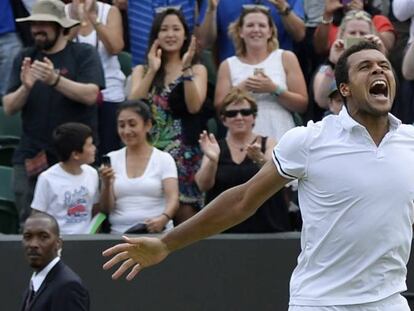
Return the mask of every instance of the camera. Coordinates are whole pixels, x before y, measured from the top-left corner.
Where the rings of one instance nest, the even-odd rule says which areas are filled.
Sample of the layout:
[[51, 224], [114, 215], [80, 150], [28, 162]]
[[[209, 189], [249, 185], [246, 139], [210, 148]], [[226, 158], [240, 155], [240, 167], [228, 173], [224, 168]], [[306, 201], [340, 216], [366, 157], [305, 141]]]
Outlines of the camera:
[[344, 48], [347, 49], [354, 45], [355, 45], [364, 40], [366, 39], [359, 37], [348, 37], [350, 38], [346, 38], [344, 42]]

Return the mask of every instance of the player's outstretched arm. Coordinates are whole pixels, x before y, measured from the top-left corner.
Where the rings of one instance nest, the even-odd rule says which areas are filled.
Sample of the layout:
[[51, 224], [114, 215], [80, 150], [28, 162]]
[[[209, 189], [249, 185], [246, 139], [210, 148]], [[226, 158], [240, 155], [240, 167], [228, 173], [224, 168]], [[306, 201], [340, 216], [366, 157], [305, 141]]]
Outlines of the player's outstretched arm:
[[126, 279], [131, 280], [144, 268], [157, 264], [167, 257], [169, 253], [212, 235], [219, 233], [241, 222], [253, 214], [260, 205], [272, 195], [283, 187], [289, 180], [281, 176], [278, 172], [272, 161], [268, 161], [254, 177], [247, 182], [224, 192], [194, 216], [167, 233], [159, 239], [155, 237], [144, 237], [130, 238], [124, 237], [125, 243], [117, 245], [103, 252], [103, 256], [112, 256], [114, 257], [104, 264], [104, 269], [109, 269], [119, 263], [123, 262], [112, 276], [115, 280], [131, 269]]

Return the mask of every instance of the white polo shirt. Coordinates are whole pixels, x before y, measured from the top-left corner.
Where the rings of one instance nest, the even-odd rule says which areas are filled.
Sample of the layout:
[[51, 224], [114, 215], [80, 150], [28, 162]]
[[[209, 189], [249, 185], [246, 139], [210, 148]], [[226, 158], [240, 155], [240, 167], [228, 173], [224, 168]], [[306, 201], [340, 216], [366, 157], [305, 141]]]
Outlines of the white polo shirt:
[[390, 114], [390, 129], [377, 148], [365, 128], [350, 117], [344, 108], [338, 116], [331, 115], [316, 123], [309, 122], [307, 127], [299, 127], [291, 130], [284, 135], [274, 150], [273, 159], [279, 173], [288, 178], [298, 178], [299, 201], [303, 220], [303, 227], [301, 235], [301, 253], [291, 279], [290, 288], [290, 305], [326, 306], [356, 304], [377, 301], [396, 293], [406, 290], [406, 266], [409, 256], [412, 237], [414, 186], [414, 126], [403, 124]]

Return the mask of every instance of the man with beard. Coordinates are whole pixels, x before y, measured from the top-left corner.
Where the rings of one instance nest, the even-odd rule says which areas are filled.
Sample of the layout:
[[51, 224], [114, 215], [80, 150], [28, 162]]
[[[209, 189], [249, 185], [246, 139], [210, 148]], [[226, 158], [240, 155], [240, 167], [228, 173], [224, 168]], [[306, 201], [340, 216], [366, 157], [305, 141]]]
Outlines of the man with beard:
[[49, 166], [57, 162], [56, 158], [51, 147], [52, 133], [55, 127], [67, 122], [79, 122], [88, 125], [96, 135], [97, 121], [97, 115], [96, 104], [99, 98], [100, 89], [104, 88], [104, 79], [103, 72], [99, 57], [94, 47], [84, 44], [68, 42], [65, 36], [69, 30], [80, 23], [65, 16], [64, 3], [58, 0], [39, 0], [33, 5], [32, 15], [25, 18], [16, 19], [17, 22], [31, 22], [30, 26], [35, 45], [24, 50], [15, 58], [7, 95], [3, 97], [4, 112], [9, 115], [21, 111], [23, 133], [20, 143], [13, 156], [14, 180], [13, 188], [15, 193], [16, 206], [19, 212], [21, 225], [29, 214], [37, 175]]
[[58, 253], [62, 246], [62, 241], [59, 235], [59, 228], [55, 219], [48, 214], [41, 212], [37, 212], [29, 217], [24, 224], [22, 242], [25, 253], [30, 266], [34, 271], [32, 276], [22, 304], [21, 311], [52, 311], [57, 310], [84, 311], [89, 310], [89, 293], [82, 283], [80, 277], [60, 260]]
[[301, 253], [291, 279], [289, 311], [410, 311], [407, 301], [399, 294], [407, 289], [405, 282], [412, 238], [412, 227], [414, 215], [414, 126], [403, 124], [390, 113], [396, 90], [395, 78], [389, 61], [375, 44], [364, 41], [347, 49], [338, 60], [335, 70], [337, 85], [346, 105], [338, 115], [331, 115], [316, 123], [309, 122], [307, 127], [297, 127], [287, 132], [278, 143], [273, 152], [273, 161], [268, 161], [254, 177], [245, 183], [224, 192], [193, 217], [160, 237], [124, 237], [125, 243], [117, 245], [103, 252], [105, 256], [115, 255], [103, 266], [106, 270], [123, 261], [112, 277], [117, 278], [130, 269], [127, 279], [131, 280], [143, 269], [162, 261], [172, 252], [203, 238], [220, 232], [247, 218], [267, 199], [292, 179], [298, 179], [298, 193], [303, 222], [301, 241]]

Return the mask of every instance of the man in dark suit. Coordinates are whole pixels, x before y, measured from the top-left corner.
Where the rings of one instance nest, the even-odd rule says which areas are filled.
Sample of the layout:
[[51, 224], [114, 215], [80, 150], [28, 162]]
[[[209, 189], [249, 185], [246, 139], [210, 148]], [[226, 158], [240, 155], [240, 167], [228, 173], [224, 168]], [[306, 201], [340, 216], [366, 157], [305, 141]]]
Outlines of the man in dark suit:
[[21, 311], [81, 311], [89, 310], [89, 295], [79, 276], [61, 261], [58, 253], [62, 246], [62, 241], [59, 235], [59, 228], [55, 219], [48, 214], [41, 212], [37, 212], [30, 216], [25, 222], [23, 232], [23, 247], [30, 266], [33, 268], [34, 272], [31, 278], [29, 287], [24, 296]]

